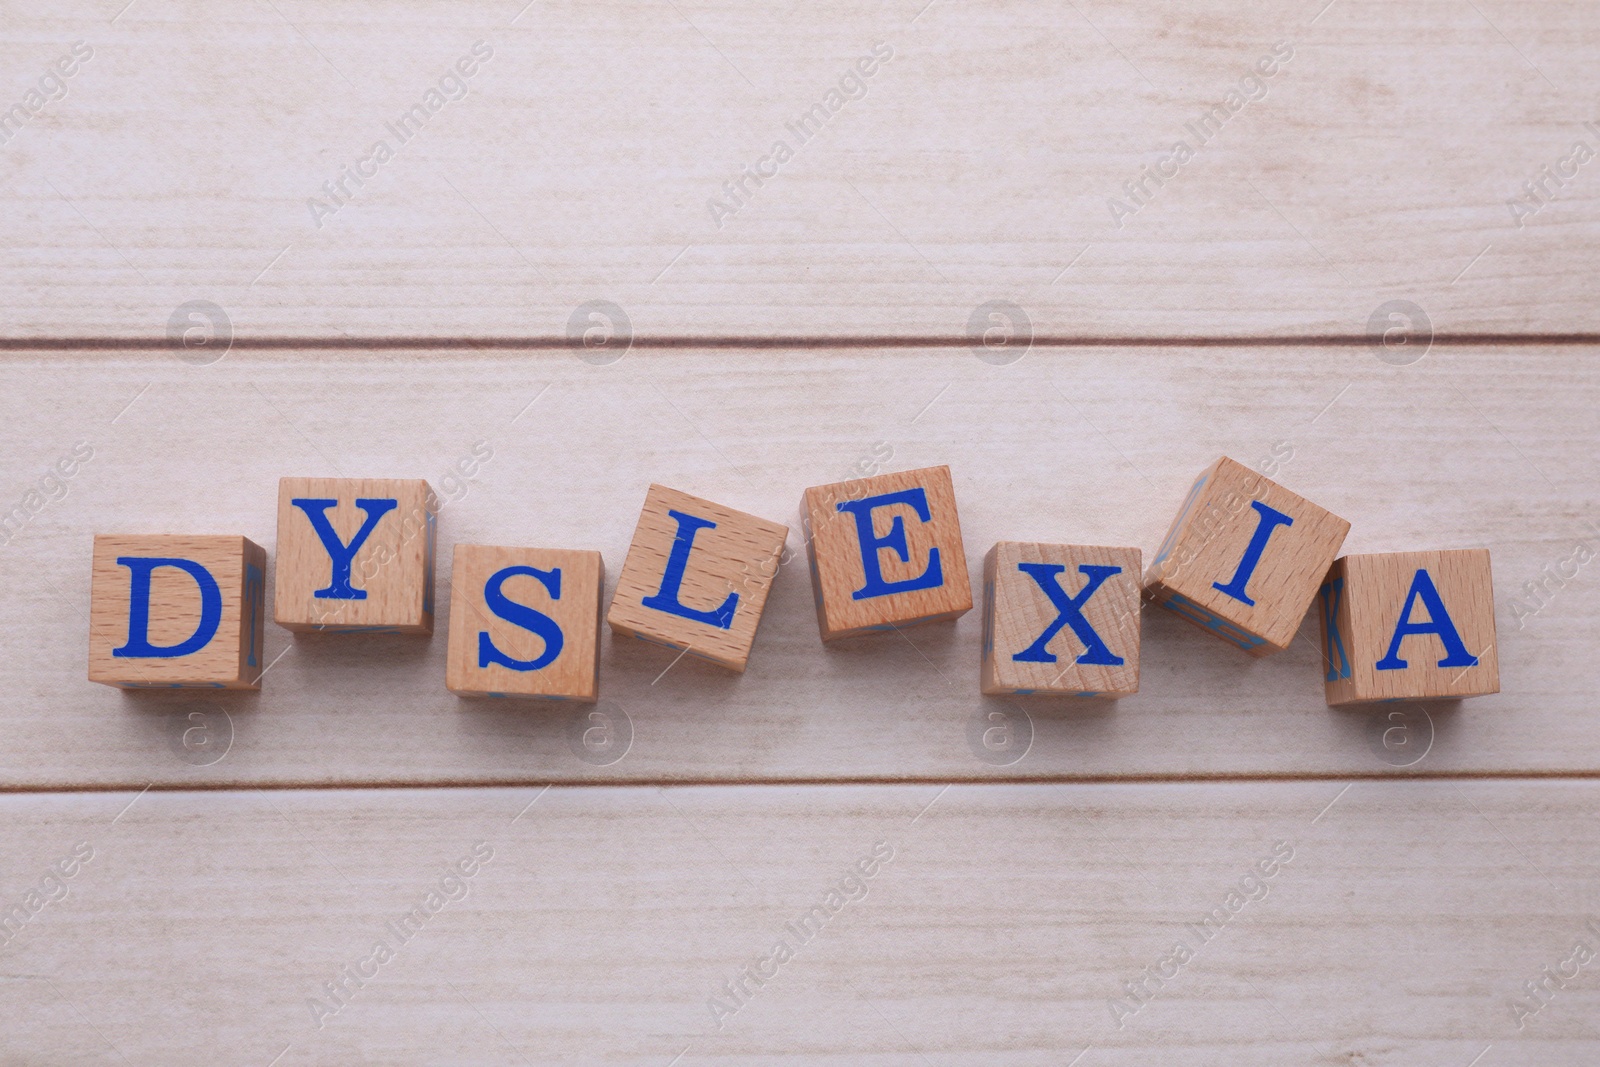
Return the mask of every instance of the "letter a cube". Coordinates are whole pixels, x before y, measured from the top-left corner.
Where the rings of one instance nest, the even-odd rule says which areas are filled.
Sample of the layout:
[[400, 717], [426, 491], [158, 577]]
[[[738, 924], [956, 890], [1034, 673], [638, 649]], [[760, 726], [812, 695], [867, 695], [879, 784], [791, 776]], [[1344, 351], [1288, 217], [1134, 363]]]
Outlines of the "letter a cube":
[[1144, 577], [1145, 590], [1154, 602], [1259, 657], [1288, 648], [1350, 527], [1348, 522], [1225, 456], [1198, 477]]
[[1493, 596], [1489, 552], [1485, 549], [1350, 555], [1335, 561], [1318, 595], [1327, 703], [1334, 706], [1387, 700], [1455, 699], [1499, 692]]
[[265, 550], [242, 536], [97, 535], [94, 540], [91, 591], [89, 680], [126, 688], [190, 687], [259, 689], [262, 669]]
[[1086, 697], [1130, 695], [1138, 691], [1141, 592], [1140, 588], [1141, 552], [1135, 548], [999, 542], [986, 554], [984, 574], [984, 630], [980, 690], [986, 694], [1062, 694]]
[[615, 632], [665, 644], [741, 673], [745, 668], [789, 528], [661, 485], [650, 486], [606, 619]]
[[940, 466], [807, 488], [801, 507], [809, 528], [807, 545], [821, 637], [825, 642], [879, 630], [957, 618], [972, 607], [972, 597], [949, 467]]
[[291, 631], [385, 632], [431, 634], [433, 626], [434, 568], [437, 498], [423, 480], [373, 479], [283, 478], [279, 487], [274, 620]]
[[453, 554], [446, 678], [447, 689], [464, 696], [533, 697], [593, 702], [598, 696], [598, 640], [604, 567], [601, 555], [594, 551], [455, 545]]

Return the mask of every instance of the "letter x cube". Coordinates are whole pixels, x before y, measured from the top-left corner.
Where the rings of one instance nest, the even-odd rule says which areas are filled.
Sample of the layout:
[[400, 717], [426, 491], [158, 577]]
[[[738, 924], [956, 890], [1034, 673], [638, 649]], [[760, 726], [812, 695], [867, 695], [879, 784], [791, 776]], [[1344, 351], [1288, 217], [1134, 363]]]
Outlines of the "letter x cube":
[[986, 556], [983, 588], [984, 610], [981, 687], [984, 694], [1062, 694], [1086, 697], [1130, 695], [1138, 691], [1141, 593], [1140, 587], [1141, 553], [1137, 548], [998, 542]]
[[190, 687], [259, 689], [262, 670], [266, 554], [263, 548], [240, 536], [97, 535], [94, 540], [91, 593], [89, 680], [126, 688]]
[[437, 498], [424, 480], [283, 478], [279, 487], [274, 617], [277, 624], [294, 631], [386, 632], [432, 634]]
[[1145, 591], [1154, 602], [1258, 657], [1285, 649], [1292, 641], [1351, 524], [1225, 456], [1198, 477], [1145, 575]]
[[1455, 699], [1499, 692], [1494, 611], [1489, 551], [1467, 550], [1350, 555], [1336, 560], [1320, 589], [1318, 606], [1321, 619], [1327, 704], [1338, 705], [1402, 699]]
[[808, 552], [820, 631], [824, 641], [922, 623], [954, 619], [972, 608], [971, 591], [949, 467], [940, 466], [807, 488], [801, 509], [808, 526]]
[[788, 527], [656, 484], [650, 486], [606, 619], [615, 632], [664, 644], [739, 672], [745, 670], [764, 606], [779, 565]]

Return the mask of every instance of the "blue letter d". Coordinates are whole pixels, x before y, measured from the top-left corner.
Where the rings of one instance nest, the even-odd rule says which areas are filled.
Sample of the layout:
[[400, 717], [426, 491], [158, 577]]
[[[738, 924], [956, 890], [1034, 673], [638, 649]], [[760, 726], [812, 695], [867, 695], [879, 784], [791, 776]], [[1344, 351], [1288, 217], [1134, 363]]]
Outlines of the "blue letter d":
[[[114, 657], [143, 658], [172, 658], [186, 656], [203, 649], [218, 632], [222, 611], [220, 590], [214, 577], [207, 568], [194, 560], [156, 557], [118, 557], [116, 564], [130, 568], [131, 577], [128, 638], [126, 644], [111, 651]], [[163, 565], [181, 570], [195, 579], [200, 595], [200, 618], [194, 633], [184, 641], [171, 646], [153, 646], [148, 636], [152, 572]]]

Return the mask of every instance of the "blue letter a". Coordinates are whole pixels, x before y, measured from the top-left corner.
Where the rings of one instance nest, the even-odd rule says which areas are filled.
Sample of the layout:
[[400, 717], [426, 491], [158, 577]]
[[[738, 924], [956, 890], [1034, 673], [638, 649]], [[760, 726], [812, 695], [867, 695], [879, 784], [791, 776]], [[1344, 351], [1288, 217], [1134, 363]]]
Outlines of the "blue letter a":
[[1058, 616], [1028, 648], [1012, 656], [1014, 661], [1056, 663], [1058, 658], [1045, 647], [1065, 625], [1070, 625], [1074, 633], [1085, 647], [1085, 651], [1076, 659], [1076, 664], [1115, 666], [1124, 664], [1123, 658], [1112, 653], [1082, 614], [1082, 607], [1107, 578], [1123, 571], [1119, 566], [1081, 564], [1078, 569], [1088, 579], [1076, 597], [1069, 597], [1061, 587], [1057, 576], [1065, 570], [1064, 565], [1022, 562], [1017, 565], [1019, 570], [1030, 575], [1044, 592], [1058, 612]]
[[398, 501], [392, 498], [383, 499], [359, 498], [354, 503], [367, 514], [365, 521], [348, 545], [341, 543], [326, 515], [326, 509], [338, 505], [338, 500], [297, 498], [290, 503], [304, 511], [329, 555], [332, 563], [330, 582], [327, 588], [315, 591], [312, 595], [317, 598], [363, 600], [367, 598], [366, 591], [353, 588], [350, 581], [353, 560], [382, 517], [397, 507]]
[[725, 601], [714, 611], [703, 611], [690, 608], [680, 602], [679, 597], [694, 539], [701, 529], [714, 529], [717, 523], [670, 509], [667, 514], [678, 522], [678, 530], [669, 554], [660, 589], [657, 593], [642, 599], [641, 605], [726, 630], [731, 628], [733, 617], [739, 597], [737, 593], [730, 593]]
[[511, 577], [521, 575], [533, 577], [543, 584], [553, 600], [560, 600], [560, 567], [545, 571], [527, 566], [512, 566], [496, 571], [484, 585], [484, 601], [489, 610], [498, 617], [537, 634], [544, 642], [544, 651], [533, 660], [518, 660], [503, 653], [494, 645], [487, 631], [479, 631], [478, 666], [482, 669], [494, 663], [518, 671], [532, 671], [541, 669], [553, 662], [563, 648], [564, 637], [560, 628], [550, 617], [530, 607], [512, 601], [501, 592], [504, 582]]
[[[1436, 664], [1440, 667], [1459, 668], [1478, 666], [1478, 658], [1468, 652], [1426, 569], [1418, 569], [1414, 576], [1387, 653], [1375, 666], [1377, 670], [1406, 669], [1408, 662], [1399, 658], [1398, 654], [1402, 640], [1408, 635], [1438, 634], [1447, 655]], [[1423, 602], [1429, 622], [1410, 622], [1415, 602], [1419, 599]]]
[[[170, 658], [186, 656], [202, 649], [213, 639], [219, 627], [222, 611], [220, 589], [211, 572], [198, 562], [186, 559], [151, 557], [119, 557], [116, 564], [130, 568], [131, 577], [128, 637], [126, 644], [112, 651], [113, 657]], [[201, 607], [200, 618], [194, 633], [184, 641], [171, 646], [153, 646], [148, 636], [152, 571], [163, 566], [175, 567], [190, 575], [198, 586]]]
[[1246, 593], [1246, 587], [1274, 530], [1278, 525], [1292, 526], [1294, 519], [1258, 501], [1252, 501], [1251, 506], [1259, 515], [1257, 527], [1248, 543], [1234, 575], [1227, 584], [1213, 582], [1213, 588], [1249, 606], [1255, 606], [1255, 601]]

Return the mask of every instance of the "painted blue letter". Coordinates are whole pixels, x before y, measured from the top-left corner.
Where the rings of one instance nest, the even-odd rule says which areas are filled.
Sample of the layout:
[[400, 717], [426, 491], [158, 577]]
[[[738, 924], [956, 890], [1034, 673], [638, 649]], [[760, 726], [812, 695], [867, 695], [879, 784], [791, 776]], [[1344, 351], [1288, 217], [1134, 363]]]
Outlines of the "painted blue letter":
[[560, 600], [560, 567], [545, 571], [527, 566], [512, 566], [496, 571], [484, 585], [484, 601], [489, 610], [498, 617], [537, 634], [544, 642], [544, 651], [534, 660], [518, 660], [503, 653], [494, 645], [488, 632], [480, 630], [478, 662], [480, 669], [495, 663], [519, 671], [539, 670], [553, 662], [563, 647], [564, 639], [561, 629], [550, 617], [534, 609], [510, 600], [502, 592], [503, 583], [511, 577], [521, 575], [533, 577], [543, 584], [553, 600]]
[[[198, 562], [186, 559], [153, 557], [118, 557], [117, 565], [129, 567], [131, 574], [129, 622], [127, 643], [111, 652], [114, 657], [169, 658], [186, 656], [204, 648], [216, 634], [221, 620], [222, 605], [219, 587], [211, 572]], [[194, 633], [187, 639], [175, 645], [155, 646], [150, 643], [148, 634], [152, 571], [163, 566], [174, 567], [190, 575], [197, 584], [200, 596], [200, 618]]]
[[1025, 562], [1017, 564], [1019, 570], [1030, 575], [1044, 592], [1058, 612], [1058, 616], [1028, 648], [1012, 656], [1015, 661], [1050, 663], [1057, 662], [1057, 657], [1045, 648], [1065, 624], [1070, 626], [1086, 650], [1074, 661], [1078, 664], [1114, 666], [1124, 664], [1123, 658], [1112, 654], [1098, 634], [1082, 615], [1082, 607], [1107, 578], [1123, 571], [1117, 566], [1081, 564], [1078, 569], [1088, 579], [1076, 597], [1069, 597], [1061, 587], [1057, 576], [1065, 570], [1064, 565]]
[[353, 560], [382, 517], [397, 507], [398, 501], [392, 498], [358, 498], [355, 505], [366, 513], [366, 520], [347, 546], [341, 543], [326, 515], [326, 509], [338, 505], [338, 500], [299, 498], [291, 500], [291, 505], [302, 508], [333, 562], [329, 587], [313, 592], [316, 598], [363, 600], [367, 598], [367, 591], [355, 589], [349, 584]]
[[1233, 577], [1227, 584], [1213, 583], [1214, 588], [1247, 605], [1254, 606], [1255, 601], [1248, 596], [1246, 587], [1275, 528], [1280, 525], [1293, 526], [1292, 518], [1258, 501], [1252, 501], [1251, 506], [1259, 515], [1257, 528], [1247, 546]]
[[[1427, 571], [1419, 568], [1414, 576], [1387, 653], [1375, 666], [1377, 670], [1406, 669], [1408, 662], [1399, 658], [1398, 654], [1403, 637], [1424, 634], [1437, 634], [1441, 640], [1447, 656], [1436, 663], [1438, 667], [1461, 668], [1477, 666], [1478, 658], [1468, 652]], [[1428, 622], [1410, 622], [1415, 603], [1420, 598], [1428, 614]]]
[[910, 555], [902, 516], [894, 516], [887, 534], [880, 538], [874, 534], [872, 512], [877, 508], [898, 504], [910, 506], [922, 522], [932, 521], [924, 488], [919, 487], [858, 500], [842, 502], [837, 505], [837, 511], [851, 513], [855, 518], [863, 562], [864, 586], [851, 594], [854, 601], [942, 586], [943, 580], [938, 547], [930, 548], [928, 565], [921, 576], [888, 583], [882, 576], [880, 552], [885, 549], [893, 550], [903, 562], [910, 563]]
[[667, 513], [678, 522], [678, 529], [666, 565], [660, 590], [655, 594], [641, 600], [643, 606], [723, 629], [730, 629], [739, 597], [738, 593], [730, 593], [725, 601], [715, 611], [703, 611], [690, 608], [680, 602], [679, 597], [693, 543], [699, 530], [716, 528], [716, 523], [706, 519], [689, 515], [670, 509]]

